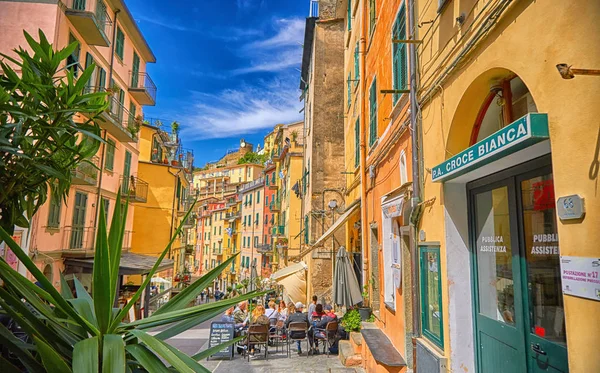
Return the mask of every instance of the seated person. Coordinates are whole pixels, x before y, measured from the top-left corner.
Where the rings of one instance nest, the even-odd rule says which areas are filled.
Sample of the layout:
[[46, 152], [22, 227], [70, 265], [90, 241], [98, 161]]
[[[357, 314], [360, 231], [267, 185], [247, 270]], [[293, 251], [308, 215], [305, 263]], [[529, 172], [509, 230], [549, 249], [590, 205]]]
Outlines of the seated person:
[[326, 305], [323, 307], [324, 311], [323, 315], [319, 321], [315, 324], [315, 327], [319, 329], [324, 329], [329, 322], [336, 321], [338, 320], [337, 315], [334, 313], [331, 305]]
[[225, 312], [222, 316], [221, 318], [221, 322], [234, 322], [233, 311], [234, 313], [234, 308], [233, 306], [228, 309]]
[[[269, 326], [269, 318], [265, 314], [265, 307], [259, 304], [255, 308], [252, 312], [250, 319], [252, 324], [258, 324], [262, 325]], [[255, 350], [254, 345], [250, 344], [250, 357], [254, 357]], [[258, 342], [262, 340], [252, 339], [251, 338], [250, 342], [254, 341]], [[252, 338], [260, 338], [259, 336], [255, 336]]]
[[272, 299], [268, 304], [268, 309], [265, 310], [265, 316], [270, 319], [275, 318], [275, 319], [279, 319], [279, 315], [280, 316], [276, 308], [276, 305], [274, 301]]
[[312, 314], [311, 316], [313, 321], [316, 320], [320, 320], [324, 314], [323, 309], [323, 305], [319, 303], [315, 306], [315, 310]]
[[[288, 306], [288, 310], [289, 314], [285, 324], [287, 329], [291, 323], [305, 323], [309, 327], [310, 325], [307, 314], [302, 312], [304, 307], [304, 305], [300, 302], [298, 302], [294, 305], [292, 304]], [[290, 335], [291, 338], [304, 338], [305, 336], [304, 332], [292, 331], [291, 330]], [[310, 348], [309, 354], [314, 353], [316, 349], [313, 348], [312, 336], [310, 331], [308, 337]], [[302, 354], [300, 341], [297, 341], [297, 345], [298, 355]]]
[[233, 313], [234, 322], [236, 323], [236, 329], [239, 327], [243, 328], [247, 326], [248, 320], [249, 319], [247, 310], [248, 306], [248, 302], [247, 301], [243, 301], [239, 303], [237, 307]]

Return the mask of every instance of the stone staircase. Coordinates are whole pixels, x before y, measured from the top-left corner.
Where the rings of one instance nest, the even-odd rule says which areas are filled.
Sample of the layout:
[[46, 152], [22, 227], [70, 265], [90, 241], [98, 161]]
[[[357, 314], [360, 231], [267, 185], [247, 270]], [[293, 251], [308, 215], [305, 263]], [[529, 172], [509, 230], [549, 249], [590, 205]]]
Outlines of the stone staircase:
[[343, 365], [347, 367], [353, 367], [362, 366], [363, 362], [362, 355], [362, 342], [363, 344], [362, 335], [358, 332], [350, 332], [350, 340], [343, 340], [339, 341], [339, 353], [338, 355]]

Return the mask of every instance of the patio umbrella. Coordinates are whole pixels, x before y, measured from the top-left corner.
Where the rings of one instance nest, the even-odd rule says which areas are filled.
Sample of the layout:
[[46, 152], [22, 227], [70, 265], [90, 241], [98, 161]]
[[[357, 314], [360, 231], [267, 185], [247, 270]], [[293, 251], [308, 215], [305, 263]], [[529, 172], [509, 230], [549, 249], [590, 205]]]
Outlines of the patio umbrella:
[[163, 283], [167, 284], [171, 282], [163, 278], [159, 277], [153, 277], [151, 280], [151, 282], [156, 283]]
[[335, 276], [333, 286], [333, 302], [339, 306], [344, 306], [349, 307], [357, 304], [363, 301], [361, 291], [354, 271], [348, 257], [345, 247], [341, 246], [340, 247], [336, 255]]
[[257, 265], [252, 265], [251, 270], [250, 282], [249, 287], [249, 291], [252, 291], [256, 290], [256, 280], [258, 277], [256, 266]]

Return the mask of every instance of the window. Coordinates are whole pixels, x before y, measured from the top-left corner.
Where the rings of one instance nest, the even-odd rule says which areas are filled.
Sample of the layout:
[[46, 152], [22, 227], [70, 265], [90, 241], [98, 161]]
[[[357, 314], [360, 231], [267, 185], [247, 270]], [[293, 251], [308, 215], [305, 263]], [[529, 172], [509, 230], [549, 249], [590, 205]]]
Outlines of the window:
[[304, 219], [304, 242], [305, 244], [309, 244], [309, 215], [307, 214]]
[[354, 84], [355, 88], [358, 84], [360, 79], [360, 75], [359, 66], [360, 68], [359, 61], [359, 41], [357, 41], [355, 46], [354, 57], [354, 73], [355, 77]]
[[360, 159], [360, 118], [357, 118], [356, 122], [355, 123], [355, 139], [354, 144], [355, 148], [354, 161], [354, 166], [356, 169], [359, 165]]
[[440, 266], [440, 251], [438, 246], [419, 246], [420, 269], [421, 315], [422, 331], [424, 335], [441, 348], [443, 348], [443, 333], [442, 304]]
[[372, 34], [374, 30], [376, 19], [376, 0], [369, 0], [369, 33]]
[[255, 225], [258, 225], [260, 220], [259, 221], [260, 217], [259, 219], [259, 213], [256, 213], [256, 216]]
[[121, 29], [117, 26], [116, 34], [115, 51], [116, 55], [120, 58], [121, 62], [123, 60], [124, 52], [124, 34]]
[[406, 155], [404, 151], [403, 150], [400, 156], [400, 186], [408, 181], [407, 169], [406, 160]]
[[347, 79], [347, 107], [350, 108], [351, 102], [351, 93], [352, 85], [351, 78], [351, 74], [349, 71]]
[[253, 194], [250, 194], [249, 197], [249, 204], [252, 205]]
[[256, 248], [258, 245], [258, 238], [259, 238], [258, 236], [254, 236], [254, 247]]
[[[86, 52], [85, 66], [85, 70], [86, 69], [91, 66], [94, 62], [93, 56], [88, 52]], [[86, 88], [89, 90], [87, 91], [91, 91], [90, 88], [93, 84], [95, 79], [95, 70], [90, 77], [86, 85]]]
[[135, 121], [137, 108], [133, 101], [130, 102], [129, 110], [128, 125], [131, 130], [135, 129]]
[[[268, 205], [269, 203], [269, 197], [267, 194], [265, 197], [265, 205]], [[267, 179], [268, 181], [268, 178]]]
[[352, 7], [351, 0], [348, 0], [347, 5], [347, 29], [349, 32], [352, 28]]
[[377, 91], [376, 76], [373, 81], [369, 90], [369, 147], [373, 146], [377, 139]]
[[139, 77], [139, 71], [140, 59], [136, 52], [134, 50], [133, 55], [133, 59], [131, 77], [131, 87], [136, 88], [138, 87]]
[[109, 210], [109, 206], [110, 204], [109, 199], [105, 198], [102, 198], [103, 207], [105, 216], [105, 220], [107, 227], [108, 225]]
[[67, 64], [73, 73], [74, 76], [77, 77], [80, 68], [79, 64], [81, 47], [81, 43], [79, 43], [77, 39], [71, 34], [69, 34], [69, 44], [71, 44], [77, 42], [77, 46], [73, 51], [67, 58]]
[[[406, 43], [392, 43], [393, 73], [393, 89], [398, 90], [403, 90], [407, 88], [407, 56]], [[400, 7], [400, 8], [393, 26], [392, 39], [402, 40], [406, 40], [406, 13], [404, 5]], [[395, 93], [393, 96], [393, 104], [397, 103], [401, 95]]]
[[222, 228], [223, 227], [219, 226], [219, 235], [222, 235]]
[[116, 147], [115, 141], [111, 140], [112, 139], [107, 139], [106, 148], [105, 165], [105, 169], [110, 170], [108, 171], [113, 171], [114, 167], [115, 151], [115, 145]]
[[58, 228], [60, 225], [61, 203], [61, 202], [60, 198], [56, 198], [52, 195], [50, 202], [48, 220], [48, 224], [47, 222], [48, 227], [53, 228]]
[[260, 203], [260, 191], [257, 191], [256, 198], [256, 202], [257, 204]]

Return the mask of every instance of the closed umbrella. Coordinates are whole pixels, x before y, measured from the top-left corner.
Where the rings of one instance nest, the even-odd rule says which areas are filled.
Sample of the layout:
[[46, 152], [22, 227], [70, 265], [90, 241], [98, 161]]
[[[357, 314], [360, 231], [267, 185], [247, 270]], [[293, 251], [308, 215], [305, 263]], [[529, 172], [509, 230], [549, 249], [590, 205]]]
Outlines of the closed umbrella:
[[258, 277], [256, 266], [256, 265], [253, 264], [251, 268], [251, 274], [250, 278], [249, 291], [252, 291], [256, 290], [256, 280]]
[[333, 286], [333, 302], [339, 306], [344, 306], [348, 307], [353, 306], [363, 301], [361, 291], [354, 271], [348, 257], [345, 247], [341, 246], [340, 247], [336, 255], [335, 276]]

